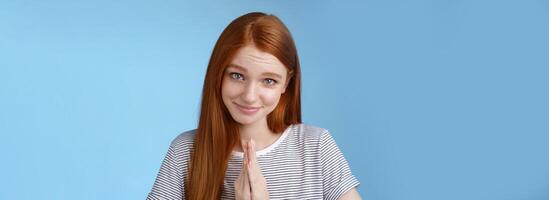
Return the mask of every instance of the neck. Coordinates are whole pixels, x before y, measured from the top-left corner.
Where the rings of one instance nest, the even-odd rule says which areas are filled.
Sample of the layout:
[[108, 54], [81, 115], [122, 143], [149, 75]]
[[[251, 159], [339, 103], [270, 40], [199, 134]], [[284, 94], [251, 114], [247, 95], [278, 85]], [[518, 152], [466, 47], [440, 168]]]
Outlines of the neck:
[[[241, 125], [239, 128], [240, 139], [245, 141], [253, 139], [256, 145], [256, 150], [260, 150], [264, 149], [269, 146], [276, 141], [280, 135], [271, 131], [268, 127], [267, 123], [265, 118], [265, 120], [261, 120], [253, 124], [245, 125]], [[242, 151], [242, 149], [239, 145], [237, 150]]]

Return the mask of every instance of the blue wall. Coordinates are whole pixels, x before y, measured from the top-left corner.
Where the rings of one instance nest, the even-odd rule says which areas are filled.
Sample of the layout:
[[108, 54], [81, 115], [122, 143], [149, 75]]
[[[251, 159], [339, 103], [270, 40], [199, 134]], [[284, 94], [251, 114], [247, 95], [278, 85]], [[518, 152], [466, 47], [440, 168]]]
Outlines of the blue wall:
[[225, 26], [233, 19], [249, 11], [262, 11], [276, 14], [285, 22], [294, 35], [301, 58], [303, 75], [303, 116], [304, 122], [330, 129], [361, 183], [359, 190], [364, 199], [379, 200], [492, 200], [521, 199], [534, 200], [549, 199], [549, 68], [549, 2], [541, 0], [506, 1], [466, 0], [439, 1], [371, 0], [358, 2], [328, 1], [109, 1], [65, 1], [0, 1], [0, 199], [143, 199], [150, 190], [170, 141], [181, 132], [195, 128], [204, 73], [214, 43]]

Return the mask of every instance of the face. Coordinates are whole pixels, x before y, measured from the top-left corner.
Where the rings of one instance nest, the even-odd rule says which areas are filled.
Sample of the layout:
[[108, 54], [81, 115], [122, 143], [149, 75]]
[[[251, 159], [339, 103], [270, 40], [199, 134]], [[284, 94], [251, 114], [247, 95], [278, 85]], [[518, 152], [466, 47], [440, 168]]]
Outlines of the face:
[[244, 46], [236, 54], [230, 65], [226, 69], [223, 76], [222, 89], [222, 98], [224, 103], [234, 120], [243, 125], [250, 125], [265, 120], [267, 115], [275, 109], [279, 101], [281, 94], [284, 93], [287, 85], [287, 69], [276, 57], [268, 53], [263, 52], [252, 46]]

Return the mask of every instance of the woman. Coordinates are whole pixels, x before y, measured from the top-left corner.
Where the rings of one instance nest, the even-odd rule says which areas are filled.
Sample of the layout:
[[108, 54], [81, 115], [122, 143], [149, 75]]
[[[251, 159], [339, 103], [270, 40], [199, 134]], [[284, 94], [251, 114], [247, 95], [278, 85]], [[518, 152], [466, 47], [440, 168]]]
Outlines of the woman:
[[152, 189], [147, 199], [191, 199], [195, 200], [212, 199], [360, 199], [356, 189], [359, 183], [352, 174], [345, 159], [342, 155], [335, 142], [325, 129], [301, 123], [300, 88], [300, 68], [296, 47], [286, 26], [276, 16], [255, 12], [241, 16], [230, 23], [222, 33], [215, 46], [209, 63], [204, 83], [200, 117], [197, 129], [183, 133], [172, 141]]

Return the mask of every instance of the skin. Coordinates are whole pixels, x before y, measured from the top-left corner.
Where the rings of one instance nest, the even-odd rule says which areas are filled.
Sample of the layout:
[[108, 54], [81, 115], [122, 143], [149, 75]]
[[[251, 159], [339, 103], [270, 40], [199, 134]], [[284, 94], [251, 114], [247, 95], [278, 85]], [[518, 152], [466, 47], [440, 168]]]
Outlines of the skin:
[[[259, 150], [263, 149], [273, 143], [281, 135], [276, 133], [271, 132], [267, 124], [266, 116], [274, 110], [279, 101], [280, 97], [285, 91], [287, 84], [287, 69], [276, 57], [268, 53], [263, 52], [252, 46], [245, 46], [240, 49], [235, 56], [230, 65], [225, 71], [222, 86], [222, 98], [232, 117], [236, 121], [241, 124], [240, 129], [241, 139], [254, 139], [256, 142], [256, 148]], [[260, 108], [257, 112], [251, 115], [243, 113], [239, 108], [240, 106]], [[240, 145], [236, 150], [243, 151]]]
[[[288, 84], [287, 68], [274, 56], [249, 45], [241, 48], [237, 53], [229, 66], [224, 73], [222, 87], [222, 98], [231, 115], [240, 125], [241, 144], [235, 148], [235, 151], [240, 151], [244, 153], [244, 158], [240, 174], [235, 183], [235, 191], [236, 199], [241, 200], [248, 200], [269, 199], [269, 196], [265, 177], [261, 174], [261, 167], [257, 161], [256, 151], [261, 150], [269, 146], [280, 137], [281, 134], [270, 131], [267, 124], [267, 115], [275, 109]], [[361, 199], [355, 188], [353, 188], [338, 199], [346, 199], [350, 200]], [[255, 112], [251, 114], [244, 112], [241, 107], [254, 108]]]

